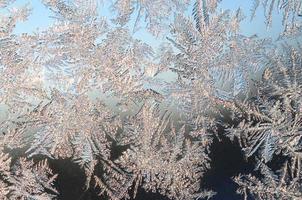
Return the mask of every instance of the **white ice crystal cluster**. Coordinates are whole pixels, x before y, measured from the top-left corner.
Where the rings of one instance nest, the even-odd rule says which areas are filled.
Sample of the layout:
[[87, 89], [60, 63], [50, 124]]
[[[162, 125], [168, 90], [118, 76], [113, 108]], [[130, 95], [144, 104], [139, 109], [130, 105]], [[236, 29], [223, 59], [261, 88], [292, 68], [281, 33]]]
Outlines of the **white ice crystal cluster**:
[[[0, 107], [4, 117], [0, 117], [0, 199], [61, 199], [64, 192], [59, 181], [61, 174], [54, 164], [66, 159], [80, 168], [85, 176], [83, 192], [95, 190], [101, 199], [119, 200], [136, 198], [139, 190], [157, 193], [169, 199], [182, 200], [209, 199], [215, 196], [215, 188], [203, 188], [205, 175], [212, 166], [211, 153], [213, 141], [222, 135], [239, 145], [245, 159], [250, 161], [258, 174], [238, 174], [232, 179], [243, 199], [297, 200], [302, 198], [302, 46], [298, 41], [302, 33], [301, 19], [302, 11], [302, 0], [252, 0], [252, 20], [257, 9], [264, 8], [264, 22], [269, 28], [274, 21], [273, 12], [281, 12], [283, 29], [278, 40], [244, 35], [240, 29], [246, 13], [241, 9], [220, 11], [219, 7], [221, 0], [111, 0], [112, 20], [106, 19], [100, 11], [104, 3], [99, 0], [40, 0], [51, 12], [55, 22], [44, 29], [31, 33], [15, 34], [14, 29], [18, 23], [27, 20], [32, 10], [28, 4], [21, 7], [14, 7], [14, 0], [0, 0]], [[142, 28], [164, 43], [158, 49], [134, 37], [134, 33]], [[163, 74], [173, 74], [174, 79], [168, 81]], [[188, 8], [193, 8], [190, 16], [186, 12]], [[276, 168], [274, 162], [281, 162]]]

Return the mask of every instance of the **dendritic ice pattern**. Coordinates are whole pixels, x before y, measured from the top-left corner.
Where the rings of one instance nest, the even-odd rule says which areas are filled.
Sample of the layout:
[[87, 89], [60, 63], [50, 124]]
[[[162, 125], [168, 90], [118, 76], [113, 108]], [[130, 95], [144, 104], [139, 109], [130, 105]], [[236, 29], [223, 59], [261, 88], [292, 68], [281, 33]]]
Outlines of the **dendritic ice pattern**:
[[[52, 23], [36, 31], [20, 33], [15, 31], [17, 26], [28, 21], [35, 8], [28, 2], [16, 0], [0, 0], [0, 200], [93, 199], [121, 200], [126, 199], [147, 199], [147, 194], [154, 193], [157, 199], [186, 200], [220, 199], [269, 200], [302, 200], [302, 43], [302, 0], [252, 0], [246, 1], [251, 7], [247, 10], [237, 6], [232, 9], [222, 9], [228, 0], [37, 0], [51, 15]], [[221, 196], [221, 190], [208, 183], [217, 168], [214, 153], [217, 146], [225, 144], [225, 140], [239, 149], [239, 156], [252, 170], [235, 171], [228, 180], [234, 193], [232, 197]], [[245, 34], [243, 24], [260, 19], [269, 32], [278, 23], [278, 37]], [[78, 196], [68, 196], [70, 188], [66, 187], [67, 175], [81, 181], [73, 183]]]

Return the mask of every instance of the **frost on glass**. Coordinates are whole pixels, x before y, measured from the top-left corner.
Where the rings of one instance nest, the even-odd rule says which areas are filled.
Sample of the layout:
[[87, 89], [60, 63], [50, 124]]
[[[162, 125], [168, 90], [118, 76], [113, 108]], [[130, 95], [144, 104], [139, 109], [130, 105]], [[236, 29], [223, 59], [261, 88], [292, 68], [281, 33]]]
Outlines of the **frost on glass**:
[[239, 176], [234, 178], [234, 181], [239, 185], [238, 192], [244, 196], [244, 199], [247, 199], [248, 197], [252, 197], [256, 199], [300, 199], [302, 195], [301, 190], [301, 179], [297, 173], [300, 172], [295, 172], [289, 169], [287, 161], [282, 168], [276, 173], [275, 173], [265, 165], [261, 163], [260, 170], [264, 177], [261, 180], [260, 179], [250, 175]]
[[130, 144], [130, 148], [124, 152], [117, 162], [127, 173], [131, 174], [134, 185], [134, 197], [138, 187], [141, 186], [148, 191], [159, 192], [173, 199], [195, 199], [202, 196], [212, 196], [211, 192], [201, 191], [199, 187], [201, 178], [206, 168], [209, 168], [209, 159], [205, 151], [211, 142], [211, 138], [209, 138], [204, 134], [200, 141], [192, 141], [185, 136], [185, 125], [177, 130], [171, 123], [170, 114], [166, 112], [159, 115], [158, 104], [146, 104], [135, 117], [131, 117], [124, 128], [125, 132], [122, 137], [123, 145]]
[[194, 4], [193, 13], [194, 19], [181, 15], [177, 15], [171, 29], [172, 38], [167, 38], [175, 47], [179, 53], [176, 54], [171, 69], [178, 75], [178, 79], [176, 83], [172, 85], [171, 92], [171, 101], [179, 105], [181, 110], [192, 115], [202, 115], [219, 112], [217, 108], [223, 106], [227, 106], [235, 99], [248, 94], [249, 83], [252, 77], [252, 73], [259, 73], [263, 66], [267, 61], [267, 56], [271, 42], [269, 39], [261, 39], [256, 36], [247, 37], [239, 33], [239, 24], [244, 18], [242, 11], [239, 9], [232, 13], [230, 10], [220, 11], [216, 7], [203, 1], [198, 1]]
[[184, 0], [180, 1], [176, 0], [121, 0], [115, 0], [113, 4], [113, 9], [117, 12], [117, 16], [114, 20], [117, 24], [124, 25], [130, 21], [130, 20], [134, 20], [133, 31], [137, 30], [144, 24], [149, 31], [154, 35], [158, 35], [162, 32], [168, 28], [165, 27], [169, 26], [169, 19], [171, 19], [171, 15], [173, 16], [174, 12], [183, 12], [188, 5], [190, 1], [188, 0]]
[[53, 199], [58, 193], [56, 189], [54, 188], [53, 183], [57, 175], [53, 174], [51, 169], [49, 168], [46, 160], [40, 162], [36, 164], [32, 161], [25, 158], [20, 158], [12, 165], [9, 155], [1, 153], [0, 168], [1, 179], [0, 184], [0, 195], [1, 199]]
[[282, 14], [282, 23], [284, 26], [284, 34], [289, 35], [293, 34], [297, 34], [297, 32], [301, 31], [301, 22], [298, 18], [302, 16], [302, 4], [301, 0], [253, 0], [253, 6], [251, 10], [252, 14], [251, 15], [251, 19], [255, 18], [256, 10], [261, 6], [262, 6], [264, 10], [265, 20], [267, 27], [271, 27], [273, 22], [273, 17], [275, 9], [276, 10]]
[[[65, 189], [60, 182], [63, 176], [55, 164], [66, 160], [78, 168], [84, 175], [82, 187], [83, 199], [86, 192], [94, 191], [102, 199], [118, 200], [139, 198], [140, 192], [155, 193], [169, 199], [185, 200], [210, 199], [220, 192], [207, 186], [209, 171], [215, 169], [215, 145], [224, 145], [222, 140], [231, 139], [230, 143], [237, 146], [246, 161], [253, 168], [253, 172], [237, 173], [230, 179], [243, 199], [302, 199], [301, 171], [302, 127], [302, 47], [297, 41], [301, 35], [301, 1], [296, 0], [286, 1], [252, 1], [252, 17], [263, 4], [265, 15], [264, 22], [270, 27], [274, 18], [273, 12], [276, 7], [283, 16], [281, 35], [278, 40], [247, 35], [240, 28], [247, 14], [243, 9], [220, 10], [220, 0], [201, 0], [187, 1], [165, 0], [116, 0], [110, 2], [111, 16], [103, 13], [102, 6], [108, 2], [96, 0], [41, 0], [42, 5], [49, 10], [54, 21], [43, 29], [28, 33], [15, 33], [16, 26], [30, 17], [33, 8], [28, 4], [16, 6], [14, 0], [0, 0], [0, 188], [0, 199], [61, 199]], [[148, 32], [159, 45], [137, 39], [135, 32], [140, 29]]]
[[300, 151], [301, 145], [300, 143], [302, 135], [301, 130], [301, 73], [301, 49], [295, 49], [288, 46], [285, 46], [283, 51], [272, 56], [268, 66], [263, 73], [262, 80], [256, 84], [258, 89], [258, 98], [236, 103], [235, 116], [238, 116], [240, 123], [229, 130], [232, 137], [238, 137], [247, 157], [255, 155], [259, 156], [262, 161], [266, 163], [270, 161], [274, 154], [284, 154], [300, 161]]
[[[238, 139], [246, 157], [253, 157], [258, 160], [256, 165], [260, 170], [264, 177], [260, 180], [252, 175], [235, 177], [235, 181], [239, 184], [241, 188], [239, 192], [243, 194], [247, 197], [247, 193], [250, 193], [257, 198], [262, 199], [299, 199], [301, 196], [301, 141], [302, 137], [301, 126], [302, 121], [301, 112], [301, 71], [302, 67], [301, 56], [301, 48], [294, 48], [285, 44], [281, 52], [277, 52], [272, 56], [268, 66], [263, 73], [262, 79], [256, 84], [258, 89], [257, 93], [257, 97], [243, 102], [236, 102], [234, 110], [234, 119], [239, 124], [228, 129], [229, 136]], [[278, 157], [285, 157], [286, 159], [283, 167], [276, 172], [272, 171], [268, 166]]]

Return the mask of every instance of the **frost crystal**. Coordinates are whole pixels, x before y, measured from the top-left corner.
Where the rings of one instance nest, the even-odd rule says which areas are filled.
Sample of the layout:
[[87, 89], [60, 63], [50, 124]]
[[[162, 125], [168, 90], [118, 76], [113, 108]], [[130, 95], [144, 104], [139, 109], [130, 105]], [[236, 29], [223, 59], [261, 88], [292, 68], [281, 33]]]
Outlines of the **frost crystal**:
[[[294, 38], [301, 39], [301, 24], [302, 6], [300, 0], [253, 0], [252, 19], [261, 3], [264, 9], [266, 25], [271, 27], [276, 7], [283, 17], [281, 37], [277, 40], [246, 35], [242, 29], [246, 14], [244, 9], [220, 10], [222, 0], [115, 0], [109, 3], [110, 15], [102, 10], [108, 2], [97, 0], [41, 0], [42, 4], [50, 11], [53, 22], [41, 30], [28, 33], [18, 33], [15, 28], [29, 19], [34, 8], [27, 5], [16, 7], [22, 1], [0, 0], [0, 199], [52, 199], [69, 198], [65, 188], [64, 175], [58, 168], [61, 162], [66, 161], [76, 168], [81, 184], [75, 184], [81, 191], [81, 199], [90, 199], [97, 195], [102, 199], [118, 200], [139, 198], [140, 192], [155, 193], [169, 199], [186, 200], [210, 199], [217, 191], [218, 199], [220, 190], [207, 183], [217, 168], [216, 148], [224, 148], [225, 142], [236, 146], [254, 172], [233, 172], [232, 184], [245, 199], [302, 199], [301, 167], [302, 135], [302, 47]], [[139, 40], [138, 32], [144, 32], [149, 38]], [[188, 15], [187, 8], [193, 10]]]

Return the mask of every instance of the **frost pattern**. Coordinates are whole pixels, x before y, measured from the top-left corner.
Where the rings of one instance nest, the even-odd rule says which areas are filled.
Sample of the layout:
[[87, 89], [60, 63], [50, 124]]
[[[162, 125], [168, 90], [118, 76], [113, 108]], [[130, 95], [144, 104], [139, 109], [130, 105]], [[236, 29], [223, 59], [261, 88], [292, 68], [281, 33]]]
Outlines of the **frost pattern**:
[[254, 155], [259, 153], [260, 159], [266, 163], [270, 161], [273, 155], [281, 153], [294, 158], [300, 160], [301, 136], [302, 138], [301, 127], [302, 118], [301, 115], [301, 69], [302, 64], [301, 59], [301, 51], [287, 46], [285, 46], [283, 51], [274, 55], [271, 59], [269, 67], [265, 69], [261, 82], [257, 86], [259, 89], [258, 94], [258, 98], [242, 103], [236, 103], [236, 109], [241, 120], [237, 127], [234, 127], [229, 130], [232, 136], [238, 137], [247, 157]]
[[203, 134], [202, 141], [194, 142], [185, 137], [185, 126], [177, 130], [170, 124], [170, 115], [166, 113], [159, 115], [158, 105], [154, 105], [145, 105], [135, 117], [130, 119], [124, 127], [126, 131], [123, 136], [123, 145], [129, 144], [130, 148], [118, 159], [117, 163], [122, 166], [122, 169], [131, 174], [134, 184], [134, 197], [137, 189], [140, 185], [148, 191], [156, 192], [157, 191], [173, 199], [195, 199], [201, 196], [210, 196], [213, 194], [201, 192], [199, 187], [201, 178], [205, 169], [209, 167], [208, 163], [209, 159], [205, 152], [212, 140]]
[[[301, 112], [301, 71], [302, 67], [301, 56], [301, 48], [297, 49], [289, 46], [284, 46], [283, 51], [272, 56], [269, 65], [265, 70], [261, 81], [256, 85], [259, 89], [257, 98], [241, 103], [235, 103], [235, 120], [239, 121], [238, 125], [229, 129], [229, 136], [237, 138], [244, 151], [246, 157], [255, 157], [259, 160], [257, 166], [265, 177], [261, 180], [250, 175], [236, 177], [235, 180], [242, 188], [238, 191], [247, 198], [249, 192], [257, 199], [299, 199], [301, 196], [301, 146], [302, 137], [301, 126], [302, 121]], [[281, 172], [276, 175], [269, 167], [270, 163], [278, 156], [287, 158]]]
[[[301, 186], [301, 179], [294, 172], [290, 170], [286, 162], [283, 168], [276, 174], [270, 170], [267, 166], [263, 165], [260, 166], [260, 170], [264, 177], [262, 180], [250, 175], [246, 176], [241, 176], [235, 177], [235, 181], [240, 187], [237, 191], [245, 196], [243, 197], [246, 199], [251, 196], [257, 199], [267, 199], [271, 200], [280, 199], [294, 199], [292, 200], [300, 199], [302, 195]], [[271, 184], [265, 184], [269, 182]]]
[[273, 22], [273, 15], [274, 9], [276, 9], [280, 12], [282, 13], [282, 23], [284, 26], [284, 34], [289, 35], [296, 34], [301, 31], [301, 20], [298, 18], [302, 16], [302, 2], [299, 0], [254, 0], [252, 9], [251, 10], [252, 12], [251, 19], [253, 19], [255, 15], [257, 9], [260, 5], [260, 3], [263, 7], [266, 20], [265, 21], [267, 27], [271, 27]]
[[[140, 189], [162, 195], [170, 199], [185, 200], [211, 198], [216, 192], [202, 187], [205, 173], [211, 168], [210, 149], [214, 139], [224, 129], [226, 136], [238, 142], [246, 159], [254, 162], [255, 172], [262, 175], [245, 174], [234, 176], [234, 182], [238, 184], [238, 192], [246, 199], [301, 199], [302, 100], [302, 49], [300, 44], [294, 44], [293, 35], [301, 36], [299, 17], [301, 13], [301, 0], [281, 1], [254, 1], [253, 15], [261, 2], [264, 7], [267, 25], [271, 26], [273, 9], [276, 5], [282, 12], [284, 31], [278, 41], [256, 36], [245, 36], [240, 31], [240, 25], [244, 18], [242, 9], [218, 11], [220, 0], [198, 0], [192, 1], [160, 0], [113, 0], [112, 8], [117, 16], [110, 22], [100, 12], [101, 0], [45, 0], [41, 1], [51, 12], [55, 22], [43, 30], [38, 30], [34, 33], [15, 34], [14, 29], [19, 22], [26, 21], [32, 12], [29, 5], [14, 8], [14, 0], [0, 0], [0, 7], [4, 12], [0, 12], [0, 106], [6, 116], [0, 122], [0, 199], [58, 199], [61, 191], [56, 181], [60, 174], [55, 174], [47, 162], [52, 161], [69, 160], [85, 173], [85, 185], [82, 191], [97, 190], [101, 199], [108, 198], [113, 200], [134, 199]], [[134, 37], [134, 32], [143, 26], [154, 36], [165, 35], [167, 40], [157, 49]], [[159, 77], [166, 72], [178, 77], [169, 82]], [[194, 7], [189, 17], [184, 12], [190, 3]], [[272, 167], [279, 157], [283, 167]], [[165, 30], [170, 30], [170, 34], [164, 34]]]
[[56, 189], [53, 187], [53, 183], [57, 175], [53, 174], [51, 169], [48, 166], [46, 160], [40, 162], [36, 164], [32, 161], [28, 160], [25, 158], [21, 158], [11, 167], [11, 159], [8, 154], [1, 153], [0, 168], [1, 179], [0, 180], [0, 198], [3, 199], [50, 199], [54, 199], [58, 193]]
[[259, 38], [254, 36], [248, 37], [238, 34], [239, 25], [243, 18], [242, 10], [238, 9], [233, 15], [229, 10], [221, 12], [217, 11], [215, 6], [211, 4], [208, 5], [206, 1], [202, 1], [202, 6], [197, 0], [193, 8], [194, 21], [181, 15], [176, 17], [171, 31], [174, 37], [168, 39], [172, 42], [179, 52], [175, 57], [174, 64], [172, 70], [176, 72], [178, 76], [178, 80], [172, 87], [172, 101], [179, 102], [179, 106], [187, 113], [195, 115], [204, 115], [206, 111], [218, 112], [216, 107], [222, 105], [227, 106], [228, 102], [243, 95], [246, 95], [248, 91], [251, 71], [256, 72], [260, 70], [262, 65], [267, 62], [267, 55], [271, 44], [269, 40]]
[[[189, 3], [189, 1], [187, 0], [180, 1], [176, 0], [142, 0], [144, 1], [136, 0], [116, 0], [114, 3], [113, 8], [117, 11], [118, 15], [115, 22], [121, 25], [125, 25], [126, 23], [130, 21], [132, 16], [135, 16], [135, 20], [133, 29], [136, 30], [145, 23], [147, 28], [152, 34], [157, 35], [166, 29], [169, 24], [167, 23], [171, 18], [172, 12], [181, 12], [185, 10]], [[144, 23], [141, 22], [144, 17]]]

